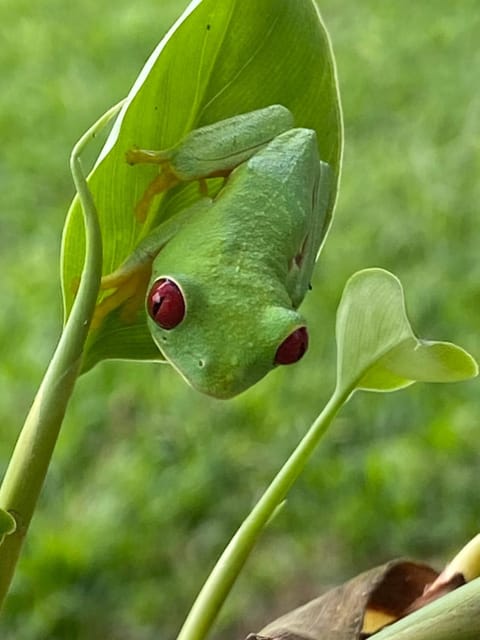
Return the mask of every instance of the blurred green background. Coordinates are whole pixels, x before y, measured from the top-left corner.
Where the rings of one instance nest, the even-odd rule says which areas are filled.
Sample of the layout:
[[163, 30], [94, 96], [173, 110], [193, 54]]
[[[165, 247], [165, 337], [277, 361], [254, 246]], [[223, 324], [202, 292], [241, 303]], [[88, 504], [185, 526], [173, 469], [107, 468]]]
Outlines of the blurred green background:
[[[99, 366], [79, 381], [0, 627], [2, 640], [85, 639], [145, 640], [173, 638], [210, 567], [263, 488], [322, 407], [334, 383], [334, 314], [344, 283], [354, 271], [367, 266], [382, 266], [395, 272], [404, 283], [412, 325], [422, 337], [454, 340], [480, 358], [480, 279], [478, 205], [480, 201], [480, 95], [478, 91], [480, 14], [476, 0], [395, 3], [376, 0], [321, 0], [321, 10], [331, 34], [337, 58], [345, 116], [346, 146], [342, 184], [335, 223], [313, 280], [314, 289], [303, 308], [310, 322], [311, 348], [301, 364], [275, 372], [235, 401], [206, 399], [187, 387], [174, 371], [161, 365], [109, 362]], [[394, 556], [415, 556], [440, 564], [479, 529], [478, 462], [480, 455], [478, 381], [449, 386], [419, 385], [392, 395], [360, 394], [345, 408], [251, 558], [220, 619], [215, 637], [236, 637], [316, 595], [321, 589]], [[1, 404], [0, 472], [4, 470], [19, 429], [60, 332], [62, 312], [58, 270], [61, 229], [73, 189], [68, 169], [68, 152], [85, 128], [127, 92], [151, 50], [187, 4], [185, 0], [95, 2], [1, 0], [0, 183]]]

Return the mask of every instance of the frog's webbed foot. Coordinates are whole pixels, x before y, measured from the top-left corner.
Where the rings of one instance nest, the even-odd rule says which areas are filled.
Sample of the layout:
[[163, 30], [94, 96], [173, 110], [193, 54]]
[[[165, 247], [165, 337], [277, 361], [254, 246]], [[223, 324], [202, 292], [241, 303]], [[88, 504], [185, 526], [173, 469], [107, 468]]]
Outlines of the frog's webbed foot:
[[92, 329], [98, 329], [106, 317], [114, 310], [122, 307], [121, 316], [122, 320], [127, 324], [133, 322], [139, 308], [143, 306], [144, 302], [146, 289], [151, 275], [151, 264], [140, 266], [134, 270], [122, 270], [121, 268], [103, 277], [101, 281], [100, 290], [105, 291], [112, 289], [112, 293], [103, 298], [100, 303], [96, 306], [91, 325]]
[[154, 198], [159, 194], [171, 188], [180, 182], [179, 180], [169, 174], [160, 173], [147, 187], [141, 198], [137, 203], [135, 207], [135, 216], [138, 222], [141, 223], [145, 222], [151, 205]]
[[166, 151], [157, 151], [132, 148], [126, 152], [126, 159], [128, 163], [132, 165], [139, 164], [157, 164], [160, 168], [160, 173], [147, 187], [141, 198], [138, 202], [135, 208], [135, 215], [139, 223], [143, 223], [146, 219], [153, 200], [157, 195], [170, 189], [180, 183], [181, 181], [175, 173], [172, 167], [170, 153]]

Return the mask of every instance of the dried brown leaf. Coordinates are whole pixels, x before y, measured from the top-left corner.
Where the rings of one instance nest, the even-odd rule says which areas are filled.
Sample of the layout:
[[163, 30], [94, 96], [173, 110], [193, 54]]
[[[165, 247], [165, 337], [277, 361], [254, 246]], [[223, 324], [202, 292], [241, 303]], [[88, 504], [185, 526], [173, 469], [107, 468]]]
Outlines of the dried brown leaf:
[[329, 591], [318, 598], [288, 613], [269, 624], [258, 633], [249, 635], [247, 640], [363, 640], [379, 629], [403, 616], [413, 602], [420, 598], [427, 586], [436, 580], [438, 573], [426, 565], [404, 560], [395, 560], [357, 576], [340, 586]]

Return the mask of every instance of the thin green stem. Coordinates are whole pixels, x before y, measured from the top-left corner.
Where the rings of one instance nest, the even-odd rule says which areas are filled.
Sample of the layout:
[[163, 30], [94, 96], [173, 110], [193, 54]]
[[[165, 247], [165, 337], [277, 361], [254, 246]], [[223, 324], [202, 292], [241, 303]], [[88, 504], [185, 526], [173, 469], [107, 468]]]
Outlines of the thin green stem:
[[84, 267], [78, 293], [54, 354], [33, 403], [17, 442], [0, 490], [0, 507], [9, 512], [16, 520], [16, 531], [6, 537], [0, 548], [0, 607], [5, 597], [12, 579], [20, 551], [39, 496], [66, 409], [78, 374], [84, 345], [97, 299], [102, 267], [102, 239], [96, 209], [82, 169], [79, 157], [86, 144], [119, 112], [121, 103], [108, 111], [85, 133], [72, 150], [70, 164], [74, 181], [83, 209], [86, 238], [86, 250]]
[[288, 491], [301, 472], [330, 423], [349, 395], [351, 390], [343, 393], [334, 393], [322, 412], [313, 423], [306, 434], [236, 533], [222, 554], [200, 592], [176, 640], [203, 640], [208, 632], [260, 534], [275, 511], [284, 499]]

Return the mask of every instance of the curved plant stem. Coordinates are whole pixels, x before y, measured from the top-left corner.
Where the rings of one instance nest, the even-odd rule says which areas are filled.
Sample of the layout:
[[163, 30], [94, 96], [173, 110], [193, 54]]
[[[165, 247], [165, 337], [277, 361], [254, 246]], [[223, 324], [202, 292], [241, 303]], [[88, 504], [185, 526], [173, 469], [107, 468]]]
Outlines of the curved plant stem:
[[96, 208], [86, 182], [79, 157], [86, 144], [119, 112], [122, 102], [108, 111], [85, 133], [72, 150], [70, 164], [75, 185], [82, 204], [86, 237], [86, 250], [84, 267], [78, 293], [56, 349], [18, 439], [0, 490], [0, 506], [11, 514], [17, 523], [15, 532], [7, 536], [0, 546], [0, 606], [4, 599], [13, 576], [16, 564], [48, 467], [58, 434], [79, 370], [84, 345], [97, 299], [102, 267], [102, 243]]
[[313, 423], [307, 433], [281, 469], [249, 515], [244, 521], [222, 554], [200, 592], [176, 640], [203, 640], [207, 634], [261, 532], [284, 499], [288, 491], [303, 469], [318, 443], [336, 414], [351, 393], [351, 389], [341, 393], [335, 391], [322, 412]]

